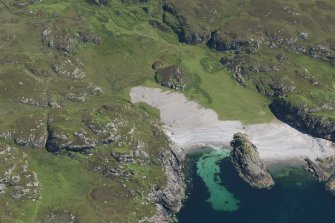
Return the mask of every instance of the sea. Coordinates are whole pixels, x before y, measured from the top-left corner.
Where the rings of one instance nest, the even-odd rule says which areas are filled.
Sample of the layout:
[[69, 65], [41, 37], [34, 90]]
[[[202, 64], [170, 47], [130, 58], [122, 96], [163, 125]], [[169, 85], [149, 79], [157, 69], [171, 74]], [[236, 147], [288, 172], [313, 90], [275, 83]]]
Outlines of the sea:
[[335, 197], [330, 194], [325, 190], [324, 183], [317, 182], [313, 177], [306, 173], [302, 166], [282, 163], [269, 165], [267, 167], [274, 179], [276, 184], [272, 189], [258, 190], [251, 187], [241, 179], [230, 161], [230, 150], [216, 147], [211, 148], [207, 147], [188, 155], [185, 167], [185, 172], [187, 187], [187, 196], [180, 211], [177, 216], [177, 221], [181, 223], [335, 223]]

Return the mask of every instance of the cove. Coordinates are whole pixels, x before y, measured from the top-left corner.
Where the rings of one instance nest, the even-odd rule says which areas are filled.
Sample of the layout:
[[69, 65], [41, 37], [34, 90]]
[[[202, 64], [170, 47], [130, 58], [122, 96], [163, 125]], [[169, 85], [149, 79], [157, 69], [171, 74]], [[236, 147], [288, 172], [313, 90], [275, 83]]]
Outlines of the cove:
[[269, 169], [277, 184], [270, 190], [257, 190], [252, 188], [243, 181], [235, 171], [229, 159], [229, 151], [222, 149], [209, 150], [209, 148], [204, 148], [207, 152], [200, 152], [189, 154], [187, 158], [185, 172], [187, 180], [187, 198], [184, 202], [183, 207], [177, 216], [179, 223], [243, 223], [247, 222], [264, 223], [335, 223], [335, 198], [324, 190], [324, 185], [315, 181], [310, 176], [306, 174], [302, 167], [295, 167], [281, 164], [271, 165]]

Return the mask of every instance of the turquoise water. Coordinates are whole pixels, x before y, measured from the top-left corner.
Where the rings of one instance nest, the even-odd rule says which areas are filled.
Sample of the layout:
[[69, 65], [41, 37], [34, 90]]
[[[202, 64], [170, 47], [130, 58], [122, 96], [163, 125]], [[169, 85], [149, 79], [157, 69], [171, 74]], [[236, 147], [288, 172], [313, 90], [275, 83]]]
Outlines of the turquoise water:
[[232, 193], [227, 190], [222, 184], [222, 180], [220, 176], [220, 170], [219, 161], [230, 156], [230, 151], [226, 149], [214, 148], [214, 150], [210, 152], [206, 153], [201, 156], [197, 162], [197, 173], [202, 179], [207, 188], [210, 195], [207, 201], [210, 203], [213, 209], [221, 211], [234, 211], [238, 209], [238, 204], [239, 202]]
[[241, 179], [236, 172], [229, 159], [229, 151], [216, 149], [209, 152], [193, 154], [188, 157], [186, 171], [186, 175], [189, 181], [187, 190], [188, 196], [181, 211], [177, 216], [180, 223], [244, 223], [248, 222], [253, 223], [335, 223], [335, 198], [329, 194], [324, 190], [324, 185], [314, 181], [311, 177], [308, 176], [302, 168], [276, 165], [269, 167], [277, 185], [271, 190], [257, 190], [252, 188]]

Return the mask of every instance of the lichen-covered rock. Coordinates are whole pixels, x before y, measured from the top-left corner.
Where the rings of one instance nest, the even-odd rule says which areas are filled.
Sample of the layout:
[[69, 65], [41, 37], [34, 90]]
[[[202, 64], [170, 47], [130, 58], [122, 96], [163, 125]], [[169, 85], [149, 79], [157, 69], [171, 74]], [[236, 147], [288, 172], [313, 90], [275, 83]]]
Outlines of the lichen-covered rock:
[[71, 78], [75, 80], [80, 80], [84, 78], [86, 74], [85, 73], [80, 67], [79, 65], [69, 59], [64, 59], [64, 60], [54, 64], [52, 67], [55, 72], [61, 77], [67, 77]]
[[57, 26], [54, 27], [49, 27], [45, 28], [42, 32], [42, 41], [44, 45], [50, 48], [55, 48], [60, 52], [66, 55], [70, 55], [75, 53], [78, 46], [89, 43], [98, 44], [102, 41], [96, 34], [92, 33], [83, 26], [80, 31], [76, 31], [76, 29], [64, 29]]
[[252, 143], [247, 135], [242, 133], [238, 133], [234, 135], [234, 140], [230, 143], [233, 148], [231, 155], [231, 160], [240, 176], [243, 179], [250, 185], [255, 188], [260, 189], [271, 188], [275, 184], [271, 176], [267, 170], [263, 162], [260, 157], [258, 152], [256, 146]]
[[39, 199], [40, 185], [38, 178], [36, 173], [32, 171], [31, 167], [26, 153], [19, 149], [5, 144], [0, 143], [0, 195], [9, 193], [14, 200], [34, 200]]

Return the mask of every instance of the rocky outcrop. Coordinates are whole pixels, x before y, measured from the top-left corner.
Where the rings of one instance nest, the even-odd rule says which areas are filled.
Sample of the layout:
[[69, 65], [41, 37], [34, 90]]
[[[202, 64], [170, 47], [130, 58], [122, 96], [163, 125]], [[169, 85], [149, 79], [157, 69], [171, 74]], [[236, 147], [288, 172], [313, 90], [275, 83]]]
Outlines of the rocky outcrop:
[[307, 165], [305, 168], [308, 172], [312, 173], [316, 179], [320, 182], [327, 182], [325, 186], [326, 190], [335, 195], [335, 156], [332, 156], [321, 159], [321, 157], [314, 161], [310, 159], [306, 159]]
[[110, 4], [109, 1], [110, 0], [91, 0], [91, 2], [97, 5], [104, 6], [108, 6]]
[[185, 155], [183, 151], [179, 147], [175, 145], [171, 145], [169, 150], [164, 153], [161, 158], [164, 167], [164, 171], [166, 175], [167, 183], [165, 188], [161, 190], [154, 189], [149, 196], [149, 200], [157, 205], [157, 214], [149, 219], [146, 219], [150, 222], [157, 223], [155, 222], [168, 223], [173, 222], [173, 215], [181, 209], [182, 205], [182, 201], [185, 196], [185, 191], [184, 176], [182, 172], [182, 163], [185, 159]]
[[0, 131], [0, 140], [5, 140], [13, 142], [17, 145], [23, 147], [31, 148], [36, 149], [40, 149], [44, 148], [46, 143], [47, 137], [47, 132], [45, 123], [45, 119], [44, 115], [37, 114], [33, 114], [29, 116], [29, 115], [18, 118], [16, 122], [4, 129]]
[[323, 43], [319, 43], [313, 46], [309, 46], [295, 45], [293, 48], [295, 51], [306, 55], [311, 57], [317, 60], [323, 61], [324, 62], [328, 62], [330, 65], [335, 66], [335, 47], [330, 45], [331, 44]]
[[307, 162], [307, 166], [305, 168], [307, 171], [313, 173], [316, 178], [321, 182], [327, 181], [328, 177], [329, 179], [330, 174], [318, 165], [318, 163], [308, 158], [304, 160]]
[[58, 28], [60, 27], [50, 28], [48, 27], [43, 30], [41, 34], [42, 36], [42, 43], [46, 46], [50, 48], [54, 48], [56, 49], [63, 54], [68, 55], [74, 54], [79, 46], [83, 44], [93, 43], [94, 44], [98, 44], [101, 42], [101, 38], [96, 35], [83, 27], [82, 26], [83, 31], [74, 32], [76, 31], [67, 29], [69, 30]]
[[178, 65], [173, 65], [171, 66], [165, 67], [157, 70], [155, 76], [156, 81], [161, 84], [161, 85], [172, 89], [179, 90], [184, 90], [188, 85], [188, 80], [185, 73], [184, 72]]
[[[221, 58], [220, 62], [224, 65], [227, 65], [228, 70], [233, 73], [233, 77], [237, 82], [243, 86], [246, 86], [246, 81], [251, 80], [255, 82], [256, 87], [258, 87], [259, 85], [253, 74], [260, 73], [276, 72], [280, 71], [279, 67], [275, 64], [270, 62], [265, 62], [263, 61], [259, 62], [254, 60], [248, 55], [237, 54], [231, 59], [225, 57]], [[261, 93], [268, 96], [272, 96], [274, 92], [278, 92], [282, 93], [291, 92], [296, 88], [292, 83], [283, 83], [283, 81], [274, 81], [268, 86], [266, 86], [267, 90], [263, 90], [265, 84], [263, 83], [259, 86], [262, 86], [256, 89]]]
[[163, 6], [164, 14], [163, 19], [164, 23], [165, 23], [169, 26], [178, 34], [180, 42], [183, 42], [189, 44], [194, 44], [207, 43], [210, 38], [211, 34], [210, 30], [206, 27], [193, 27], [182, 14], [183, 13], [179, 13], [175, 6], [171, 3], [166, 2]]
[[300, 106], [295, 105], [281, 97], [276, 97], [271, 103], [270, 107], [273, 113], [281, 120], [285, 122], [303, 132], [310, 134], [315, 137], [322, 138], [335, 142], [335, 120], [328, 117], [315, 115], [308, 107], [303, 106], [299, 107]]
[[94, 148], [97, 146], [97, 142], [93, 139], [88, 136], [87, 137], [87, 132], [74, 132], [74, 138], [77, 140], [72, 140], [72, 136], [71, 138], [61, 132], [57, 132], [57, 130], [51, 129], [49, 129], [49, 133], [48, 138], [46, 145], [46, 149], [50, 152], [58, 153], [62, 151], [66, 151], [85, 152], [90, 149]]
[[248, 36], [239, 35], [229, 32], [224, 32], [219, 30], [214, 32], [213, 32], [210, 39], [207, 44], [210, 48], [213, 48], [219, 51], [228, 51], [233, 50], [239, 52], [249, 50], [247, 51], [252, 51], [252, 49], [258, 48], [260, 44], [260, 43], [251, 38], [247, 37]]
[[335, 195], [335, 174], [331, 176], [329, 180], [326, 184], [326, 190], [330, 192], [331, 194]]
[[260, 157], [258, 152], [256, 146], [252, 143], [247, 135], [242, 133], [238, 133], [234, 135], [234, 140], [230, 143], [233, 148], [231, 155], [231, 160], [236, 169], [239, 174], [247, 183], [253, 187], [258, 189], [262, 189], [271, 188], [275, 184], [271, 176], [267, 170], [263, 162]]
[[81, 64], [80, 64], [77, 62], [72, 62], [69, 58], [68, 60], [67, 58], [62, 61], [59, 61], [59, 62], [52, 65], [53, 70], [57, 73], [58, 76], [63, 77], [67, 77], [71, 78], [75, 80], [80, 80], [84, 78], [86, 74], [85, 73], [81, 68]]
[[35, 200], [40, 198], [40, 184], [38, 180], [37, 174], [33, 171], [30, 165], [28, 157], [26, 153], [20, 149], [4, 144], [0, 143], [0, 194], [7, 194], [11, 196], [14, 200]]
[[46, 145], [46, 149], [50, 152], [59, 153], [63, 151], [69, 151], [80, 152], [84, 153], [93, 148], [99, 145], [107, 144], [111, 144], [113, 142], [119, 137], [114, 123], [110, 120], [106, 123], [102, 123], [94, 119], [89, 118], [82, 120], [82, 123], [72, 123], [73, 126], [76, 126], [76, 130], [72, 130], [69, 126], [66, 120], [62, 119], [60, 115], [63, 113], [57, 111], [57, 112], [51, 114], [48, 121], [48, 135]]

